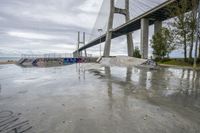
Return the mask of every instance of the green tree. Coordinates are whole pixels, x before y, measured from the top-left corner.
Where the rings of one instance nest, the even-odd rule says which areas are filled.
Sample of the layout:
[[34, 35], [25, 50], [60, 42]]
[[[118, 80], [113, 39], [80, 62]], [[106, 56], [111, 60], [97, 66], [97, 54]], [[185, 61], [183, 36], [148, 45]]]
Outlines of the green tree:
[[191, 0], [191, 4], [193, 8], [192, 9], [188, 14], [189, 18], [187, 22], [188, 22], [189, 28], [189, 35], [188, 37], [190, 42], [189, 47], [190, 45], [189, 56], [190, 61], [192, 60], [193, 56], [192, 57], [193, 53], [195, 38], [196, 29], [197, 17], [197, 12], [198, 4], [198, 0]]
[[199, 47], [199, 54], [198, 58], [200, 59], [200, 44]]
[[133, 57], [140, 58], [141, 58], [141, 56], [140, 51], [138, 47], [137, 46], [134, 50]]
[[[184, 54], [184, 60], [187, 61], [187, 48], [189, 41], [188, 36], [189, 38], [189, 19], [190, 21], [188, 13], [185, 12], [188, 12], [188, 5], [191, 5], [191, 2], [187, 0], [182, 0], [180, 1], [176, 1], [178, 2], [174, 5], [176, 6], [168, 7], [173, 9], [172, 11], [174, 12], [170, 12], [170, 13], [174, 18], [173, 19], [173, 23], [172, 21], [171, 25], [174, 30], [173, 30], [177, 36], [176, 40], [175, 38], [177, 44], [179, 44], [183, 46]], [[176, 17], [173, 16], [178, 16]]]
[[169, 56], [169, 55], [176, 47], [175, 43], [173, 43], [174, 41], [173, 37], [174, 39], [174, 37], [171, 31], [172, 30], [170, 30], [166, 28], [162, 28], [159, 32], [154, 35], [151, 41], [151, 45], [153, 49], [153, 53], [157, 58], [162, 59], [166, 56], [170, 57]]
[[[197, 4], [198, 2], [197, 6], [198, 5], [197, 9], [198, 13], [197, 11], [198, 14], [196, 28], [196, 35], [197, 33], [196, 40], [195, 49], [195, 53], [193, 67], [196, 68], [197, 66], [197, 56], [198, 52], [197, 54], [198, 50], [198, 45], [200, 48], [199, 42], [200, 34], [199, 36], [200, 32], [199, 30], [200, 26], [199, 28], [200, 18], [200, 3], [198, 0]], [[199, 53], [200, 55], [200, 50]]]

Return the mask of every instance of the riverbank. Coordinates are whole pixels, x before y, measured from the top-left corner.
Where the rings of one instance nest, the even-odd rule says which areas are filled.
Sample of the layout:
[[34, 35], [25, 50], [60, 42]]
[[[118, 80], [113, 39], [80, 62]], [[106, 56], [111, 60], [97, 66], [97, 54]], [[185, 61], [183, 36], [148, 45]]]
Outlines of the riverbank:
[[0, 65], [9, 64], [16, 64], [18, 62], [14, 61], [0, 61]]
[[163, 64], [159, 64], [159, 66], [164, 67], [170, 68], [183, 69], [197, 70], [200, 70], [200, 69], [199, 65], [197, 68], [195, 68], [192, 66], [181, 66], [177, 65]]
[[167, 60], [160, 61], [158, 62], [159, 66], [165, 67], [169, 67], [183, 69], [191, 69], [200, 70], [200, 64], [197, 64], [197, 68], [194, 68], [192, 63], [186, 62], [185, 63], [184, 59], [165, 59]]

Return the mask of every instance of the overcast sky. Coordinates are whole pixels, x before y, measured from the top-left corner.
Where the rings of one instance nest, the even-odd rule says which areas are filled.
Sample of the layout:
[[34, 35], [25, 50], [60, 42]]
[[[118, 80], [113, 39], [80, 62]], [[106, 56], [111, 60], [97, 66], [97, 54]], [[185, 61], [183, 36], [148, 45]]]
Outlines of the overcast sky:
[[[0, 56], [5, 56], [27, 54], [59, 53], [72, 53], [76, 49], [77, 39], [77, 32], [80, 31], [85, 32], [88, 39], [94, 25], [103, 0], [0, 0]], [[125, 37], [123, 36], [117, 39], [113, 40], [113, 43], [118, 43], [118, 45], [112, 45], [112, 54], [120, 54], [122, 55], [127, 53], [126, 49], [127, 49]], [[139, 46], [140, 34], [139, 30], [133, 34], [134, 42], [135, 46]], [[94, 54], [98, 54], [99, 45], [95, 47], [89, 50], [89, 52]], [[151, 26], [150, 31], [150, 36], [152, 35], [153, 29]], [[151, 0], [155, 2], [156, 1], [161, 2], [166, 0]], [[137, 11], [140, 9], [138, 7]]]
[[75, 50], [77, 38], [77, 31], [81, 31], [90, 32], [93, 26], [97, 16], [102, 0], [0, 0], [0, 56], [3, 55], [25, 53], [48, 53], [57, 52], [62, 53], [71, 52]]

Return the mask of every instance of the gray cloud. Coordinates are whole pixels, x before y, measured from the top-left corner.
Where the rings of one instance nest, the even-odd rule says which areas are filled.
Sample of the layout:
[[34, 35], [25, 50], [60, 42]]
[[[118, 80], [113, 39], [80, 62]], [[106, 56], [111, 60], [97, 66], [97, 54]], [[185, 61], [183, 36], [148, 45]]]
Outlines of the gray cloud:
[[[77, 41], [77, 32], [79, 31], [86, 32], [86, 35], [89, 41], [90, 40], [99, 34], [95, 28], [104, 27], [107, 22], [109, 9], [109, 0], [103, 2], [106, 9], [104, 9], [99, 13], [100, 8], [103, 0], [97, 0], [99, 1], [91, 0], [0, 0], [0, 56], [13, 55], [17, 55], [26, 53], [35, 54], [40, 53], [59, 52], [72, 52], [75, 50]], [[126, 54], [127, 49], [125, 37], [123, 36], [119, 38], [112, 41], [112, 54]], [[142, 9], [141, 11], [141, 7], [145, 2], [141, 2], [140, 0], [136, 0], [131, 3], [131, 17], [138, 15], [142, 12], [151, 8], [152, 7], [147, 6]], [[135, 46], [139, 46], [140, 36], [140, 31], [136, 31], [133, 35], [134, 41]], [[166, 1], [164, 0], [151, 0], [153, 1], [146, 0], [146, 4], [147, 5], [155, 6], [159, 3]], [[89, 49], [88, 51], [95, 54], [99, 54], [99, 45]], [[114, 25], [118, 25], [124, 22], [121, 16], [115, 18]], [[150, 29], [151, 37], [153, 31], [152, 27]], [[100, 15], [99, 20], [98, 18], [96, 22], [96, 17]], [[133, 11], [132, 10], [137, 10], [137, 12]], [[139, 5], [136, 8], [135, 5]], [[102, 48], [103, 50], [103, 43]]]
[[22, 0], [0, 0], [0, 56], [5, 55], [35, 52], [35, 53], [56, 52], [71, 52], [76, 48], [77, 34], [78, 31], [84, 31], [90, 33], [96, 17], [97, 12], [101, 5], [101, 1], [85, 0], [86, 1], [80, 0]]

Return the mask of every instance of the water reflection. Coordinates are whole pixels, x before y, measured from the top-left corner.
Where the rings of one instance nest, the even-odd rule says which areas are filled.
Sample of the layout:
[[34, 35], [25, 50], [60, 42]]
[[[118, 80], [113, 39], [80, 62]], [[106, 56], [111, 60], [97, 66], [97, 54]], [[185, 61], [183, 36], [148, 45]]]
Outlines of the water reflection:
[[0, 93], [1, 95], [2, 88], [1, 83], [0, 86]]
[[[69, 132], [83, 131], [88, 132], [114, 132], [118, 133], [125, 132], [169, 132], [186, 133], [191, 131], [190, 128], [199, 133], [200, 115], [199, 82], [200, 73], [195, 71], [172, 69], [166, 69], [155, 71], [151, 71], [134, 68], [102, 67], [99, 66], [94, 68], [95, 66], [84, 68], [84, 65], [79, 64], [75, 64], [71, 66], [52, 68], [19, 69], [16, 74], [16, 69], [10, 68], [1, 71], [1, 83], [3, 87], [3, 97], [1, 97], [1, 109], [15, 110], [17, 112], [21, 112], [33, 122], [32, 124], [37, 131], [35, 132], [66, 132], [69, 128]], [[4, 81], [4, 77], [13, 77]], [[24, 70], [29, 72], [20, 72]], [[58, 111], [60, 115], [56, 115]], [[47, 120], [47, 123], [42, 122]], [[28, 91], [28, 93], [23, 92]]]
[[[183, 69], [185, 70], [171, 69], [163, 69], [155, 71], [150, 71], [134, 68], [126, 68], [126, 78], [119, 76], [123, 75], [123, 68], [120, 68], [104, 67], [104, 73], [100, 71], [96, 70], [97, 71], [91, 71], [91, 72], [95, 73], [96, 76], [99, 76], [106, 80], [108, 89], [108, 95], [111, 99], [115, 94], [113, 92], [116, 88], [117, 87], [113, 88], [113, 85], [118, 86], [123, 90], [124, 94], [124, 96], [128, 96], [133, 95], [138, 98], [147, 99], [151, 98], [151, 100], [155, 98], [164, 99], [168, 99], [166, 100], [180, 104], [184, 106], [188, 105], [189, 106], [193, 105], [196, 106], [200, 106], [200, 101], [199, 97], [200, 89], [200, 72], [198, 71], [189, 70]], [[111, 73], [115, 73], [116, 70], [119, 75], [114, 75]]]
[[111, 74], [111, 68], [109, 67], [105, 67], [105, 71], [106, 77], [108, 81], [107, 83], [108, 89], [108, 95], [111, 99], [112, 97], [112, 87]]
[[76, 71], [78, 74], [78, 78], [80, 82], [81, 79], [85, 80], [86, 78], [86, 73], [85, 75], [86, 72], [85, 67], [82, 66], [81, 63], [76, 63]]
[[[108, 92], [108, 96], [112, 96], [113, 84], [119, 85], [124, 88], [124, 93], [125, 95], [129, 95], [130, 91], [130, 90], [134, 88], [132, 82], [132, 68], [127, 68], [125, 80], [121, 79], [120, 77], [114, 76], [112, 75], [111, 68], [109, 67], [104, 67], [105, 73], [105, 77], [107, 80]], [[103, 73], [99, 74], [102, 75], [102, 74]]]

